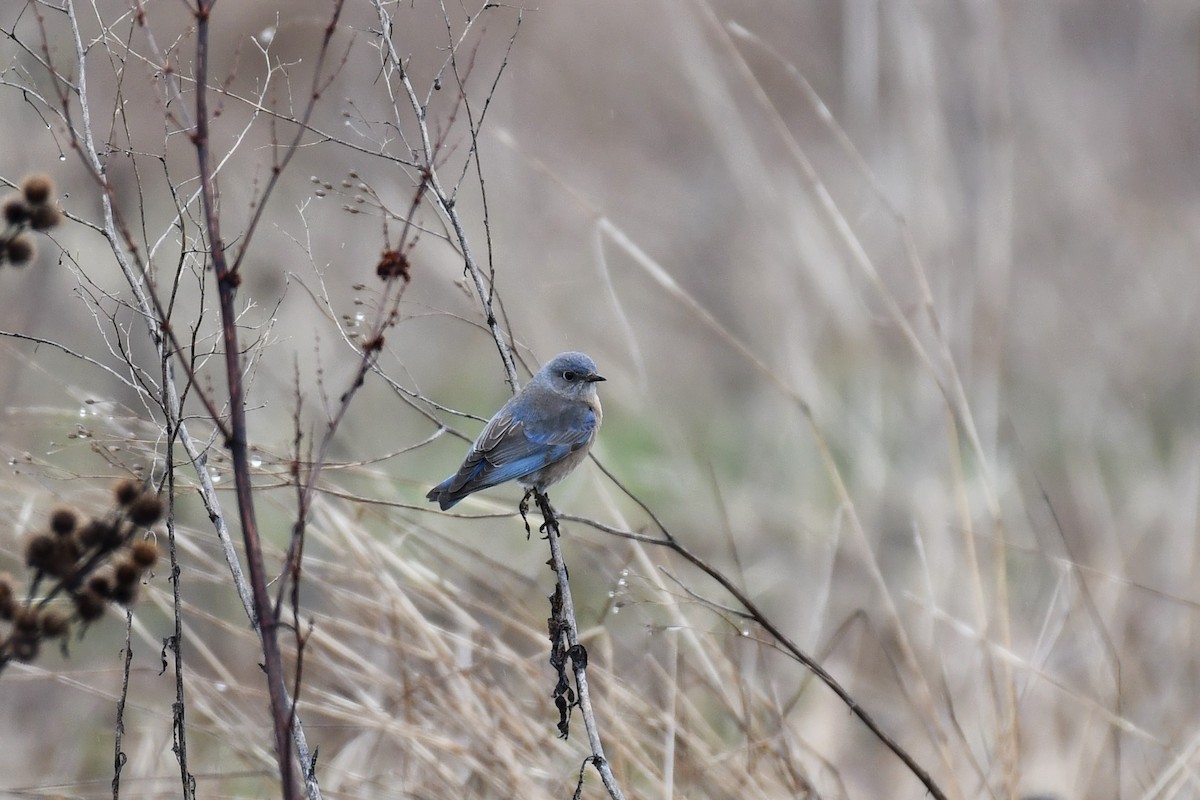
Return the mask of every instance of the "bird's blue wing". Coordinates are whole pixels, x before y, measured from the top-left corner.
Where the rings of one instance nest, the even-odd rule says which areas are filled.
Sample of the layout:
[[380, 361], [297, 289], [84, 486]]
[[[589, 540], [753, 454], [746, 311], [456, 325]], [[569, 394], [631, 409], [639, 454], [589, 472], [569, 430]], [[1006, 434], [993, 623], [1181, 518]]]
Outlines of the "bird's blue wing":
[[472, 447], [459, 471], [429, 493], [430, 499], [436, 499], [446, 508], [473, 492], [526, 476], [560, 460], [578, 448], [586, 445], [594, 434], [597, 423], [595, 412], [586, 406], [575, 406], [549, 418], [533, 419], [516, 419], [512, 408], [507, 406], [490, 420]]
[[516, 419], [511, 410], [505, 409], [489, 422], [472, 449], [469, 459], [478, 456], [481, 462], [475, 470], [474, 481], [479, 481], [482, 488], [525, 476], [565, 457], [574, 450], [587, 444], [595, 433], [596, 419], [594, 412], [586, 406], [575, 406], [550, 418]]

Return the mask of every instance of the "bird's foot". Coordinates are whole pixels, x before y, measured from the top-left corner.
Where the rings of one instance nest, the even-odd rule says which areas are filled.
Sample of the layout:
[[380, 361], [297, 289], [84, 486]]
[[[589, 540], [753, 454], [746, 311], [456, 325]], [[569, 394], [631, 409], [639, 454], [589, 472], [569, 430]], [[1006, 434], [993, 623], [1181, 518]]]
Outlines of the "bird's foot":
[[528, 488], [519, 504], [519, 512], [524, 524], [525, 529], [527, 533], [527, 541], [531, 536], [531, 528], [527, 516], [529, 508], [529, 500], [535, 491], [533, 488]]
[[556, 534], [560, 532], [555, 512], [550, 503], [548, 495], [535, 490], [535, 498], [537, 502], [539, 510], [543, 517], [543, 522], [539, 527], [539, 533], [541, 533], [543, 539], [548, 539], [551, 526]]

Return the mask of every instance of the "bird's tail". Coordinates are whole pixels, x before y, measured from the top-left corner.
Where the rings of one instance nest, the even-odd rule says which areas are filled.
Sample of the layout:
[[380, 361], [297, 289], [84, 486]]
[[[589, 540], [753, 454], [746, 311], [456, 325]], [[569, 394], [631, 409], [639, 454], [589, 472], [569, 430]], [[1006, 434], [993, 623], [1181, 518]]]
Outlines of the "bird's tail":
[[446, 510], [450, 508], [466, 496], [467, 493], [451, 491], [450, 487], [456, 476], [451, 476], [428, 492], [426, 496], [427, 500], [437, 502], [441, 510]]

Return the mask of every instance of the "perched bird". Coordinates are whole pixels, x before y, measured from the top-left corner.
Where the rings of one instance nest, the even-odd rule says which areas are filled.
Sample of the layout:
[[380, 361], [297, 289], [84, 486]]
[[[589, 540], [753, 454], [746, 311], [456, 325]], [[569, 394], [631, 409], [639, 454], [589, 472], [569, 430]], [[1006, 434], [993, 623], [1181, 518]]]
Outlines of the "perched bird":
[[429, 492], [426, 499], [437, 502], [442, 510], [448, 509], [469, 494], [515, 479], [523, 485], [541, 492], [564, 477], [582, 461], [594, 441], [602, 420], [602, 410], [595, 384], [603, 379], [591, 358], [581, 352], [566, 352], [556, 356], [539, 370], [525, 387], [506, 402], [487, 424], [472, 446], [459, 470]]

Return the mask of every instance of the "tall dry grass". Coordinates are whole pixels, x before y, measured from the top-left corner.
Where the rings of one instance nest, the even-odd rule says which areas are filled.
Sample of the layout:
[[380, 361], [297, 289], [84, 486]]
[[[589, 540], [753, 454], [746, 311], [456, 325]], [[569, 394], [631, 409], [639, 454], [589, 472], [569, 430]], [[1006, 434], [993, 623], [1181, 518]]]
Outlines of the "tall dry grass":
[[[428, 121], [477, 257], [493, 277], [501, 325], [528, 367], [568, 347], [586, 350], [601, 365], [606, 421], [595, 454], [681, 541], [732, 577], [791, 638], [823, 664], [952, 797], [1189, 798], [1197, 791], [1196, 526], [1200, 477], [1197, 306], [1200, 13], [1189, 3], [905, 4], [847, 0], [841, 3], [602, 3], [480, 8], [385, 5], [411, 81], [430, 97]], [[116, 203], [188, 350], [190, 375], [174, 361], [192, 436], [224, 512], [232, 516], [231, 467], [197, 394], [220, 398], [225, 385], [186, 114], [194, 33], [181, 5], [145, 5], [146, 24], [123, 2], [77, 5], [83, 70], [66, 15], [52, 4], [0, 8], [1, 176], [13, 185], [35, 168], [54, 174], [69, 219], [28, 268], [1, 270], [4, 482], [0, 569], [20, 571], [22, 543], [59, 501], [102, 509], [113, 475], [163, 476], [168, 456], [178, 463], [175, 509], [187, 763], [198, 797], [265, 797], [279, 792], [260, 654], [183, 447], [167, 448], [154, 393], [164, 377], [104, 227], [98, 190], [65, 130], [83, 124], [78, 97], [63, 119], [47, 61], [72, 88], [86, 72], [89, 110]], [[298, 709], [326, 797], [571, 797], [588, 751], [577, 719], [570, 740], [557, 740], [548, 655], [545, 548], [515, 517], [516, 488], [477, 495], [447, 516], [422, 501], [509, 390], [445, 217], [425, 205], [399, 320], [333, 443], [309, 519], [297, 621], [307, 635]], [[923, 797], [924, 788], [833, 695], [743, 616], [719, 586], [663, 549], [605, 533], [600, 527], [653, 534], [651, 519], [593, 464], [555, 488], [605, 748], [628, 797]], [[332, 44], [332, 79], [247, 251], [240, 294], [257, 505], [270, 574], [277, 575], [296, 515], [293, 464], [306, 461], [336, 409], [383, 291], [373, 269], [420, 182], [411, 117], [381, 68], [377, 8], [349, 0]], [[116, 709], [124, 681], [125, 619], [114, 613], [69, 648], [0, 676], [0, 795], [112, 797]], [[304, 103], [327, 3], [216, 5], [213, 132], [225, 232], [234, 248]], [[160, 562], [131, 618], [120, 788], [125, 796], [179, 797], [171, 572]], [[452, 42], [471, 108], [463, 107], [447, 61]], [[604, 796], [594, 774], [586, 771], [583, 797]], [[480, 174], [469, 159], [477, 124]]]

